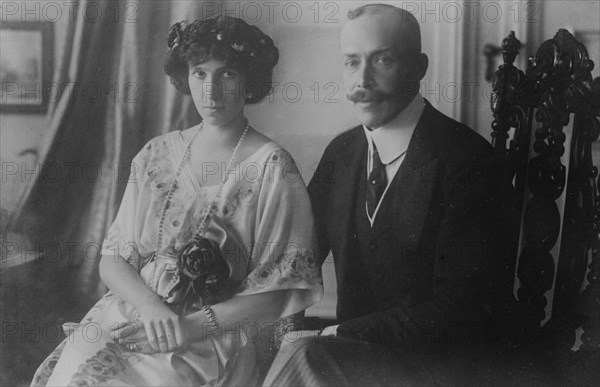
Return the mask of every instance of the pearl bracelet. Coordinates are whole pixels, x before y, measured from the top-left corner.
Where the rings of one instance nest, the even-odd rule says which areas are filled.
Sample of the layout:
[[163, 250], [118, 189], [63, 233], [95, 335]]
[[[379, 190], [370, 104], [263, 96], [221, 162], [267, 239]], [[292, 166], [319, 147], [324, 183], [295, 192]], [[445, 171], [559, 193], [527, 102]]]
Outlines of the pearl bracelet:
[[209, 334], [216, 334], [219, 330], [219, 325], [213, 310], [210, 305], [204, 304], [201, 309], [206, 315], [208, 320], [209, 328], [210, 326]]

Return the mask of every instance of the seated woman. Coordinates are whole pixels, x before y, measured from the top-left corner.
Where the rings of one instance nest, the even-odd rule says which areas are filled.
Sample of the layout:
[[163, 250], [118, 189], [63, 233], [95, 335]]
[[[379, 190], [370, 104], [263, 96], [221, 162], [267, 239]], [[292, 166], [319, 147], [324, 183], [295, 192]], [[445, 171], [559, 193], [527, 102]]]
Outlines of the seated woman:
[[128, 184], [118, 213], [103, 244], [100, 275], [110, 290], [90, 311], [80, 324], [71, 324], [68, 336], [38, 369], [31, 385], [250, 385], [257, 382], [255, 335], [263, 327], [315, 303], [322, 296], [322, 279], [313, 255], [315, 241], [312, 215], [306, 189], [297, 167], [288, 152], [249, 126], [244, 114], [244, 105], [260, 102], [271, 89], [273, 68], [278, 60], [278, 51], [269, 37], [240, 19], [220, 17], [171, 26], [168, 38], [169, 51], [165, 63], [165, 70], [178, 90], [191, 96], [204, 122], [187, 130], [172, 132], [150, 140], [132, 161], [135, 174]]

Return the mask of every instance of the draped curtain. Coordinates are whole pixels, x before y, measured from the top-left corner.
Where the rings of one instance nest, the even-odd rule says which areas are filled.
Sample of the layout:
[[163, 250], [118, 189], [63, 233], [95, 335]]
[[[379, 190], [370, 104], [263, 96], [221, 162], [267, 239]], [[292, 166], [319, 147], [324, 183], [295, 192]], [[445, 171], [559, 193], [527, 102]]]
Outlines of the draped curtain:
[[[104, 10], [118, 10], [117, 16], [91, 20], [82, 12], [75, 13], [76, 20], [68, 26], [63, 57], [55, 77], [55, 93], [48, 120], [47, 136], [40, 151], [41, 173], [26, 189], [17, 214], [34, 222], [28, 231], [34, 249], [41, 252], [41, 263], [46, 265], [45, 276], [56, 272], [56, 278], [66, 278], [65, 282], [52, 284], [57, 292], [68, 294], [86, 307], [106, 291], [98, 276], [99, 253], [102, 240], [116, 213], [130, 173], [130, 162], [145, 142], [154, 136], [190, 125], [200, 120], [189, 98], [178, 94], [162, 71], [168, 29], [173, 21], [200, 17], [199, 1], [137, 1], [93, 0], [93, 8]], [[84, 0], [79, 3], [79, 9], [85, 10], [89, 2]]]

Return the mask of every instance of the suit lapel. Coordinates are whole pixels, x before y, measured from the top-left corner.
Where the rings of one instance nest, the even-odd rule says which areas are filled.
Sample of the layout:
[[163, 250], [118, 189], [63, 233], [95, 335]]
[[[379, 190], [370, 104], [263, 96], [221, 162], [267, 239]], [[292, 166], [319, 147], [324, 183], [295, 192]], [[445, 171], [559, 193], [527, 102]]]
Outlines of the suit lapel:
[[332, 209], [332, 214], [336, 214], [332, 220], [334, 224], [329, 226], [334, 227], [333, 234], [336, 235], [336, 240], [341, 242], [341, 248], [346, 252], [355, 232], [355, 221], [354, 217], [360, 180], [362, 178], [367, 179], [363, 174], [367, 151], [367, 142], [362, 127], [358, 127], [352, 130], [352, 133], [344, 144], [340, 154], [342, 161], [340, 170], [335, 173], [337, 179], [335, 182], [335, 200], [332, 204], [335, 208]]
[[418, 243], [421, 239], [422, 230], [427, 216], [432, 210], [431, 206], [439, 175], [438, 155], [437, 144], [439, 140], [434, 129], [436, 111], [427, 103], [422, 115], [416, 127], [408, 147], [406, 156], [394, 180], [396, 184], [395, 194], [390, 209], [393, 230], [400, 243]]

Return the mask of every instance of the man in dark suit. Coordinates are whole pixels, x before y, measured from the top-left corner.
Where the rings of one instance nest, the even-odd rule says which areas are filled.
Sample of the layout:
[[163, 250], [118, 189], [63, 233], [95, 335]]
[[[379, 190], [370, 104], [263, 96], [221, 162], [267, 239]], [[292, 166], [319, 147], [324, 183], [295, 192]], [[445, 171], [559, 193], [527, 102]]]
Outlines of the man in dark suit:
[[421, 360], [424, 353], [452, 348], [458, 343], [487, 340], [495, 333], [498, 302], [511, 287], [506, 279], [510, 273], [501, 260], [499, 237], [504, 235], [501, 226], [492, 222], [500, 203], [495, 198], [497, 186], [486, 175], [492, 152], [490, 144], [472, 130], [437, 111], [419, 94], [419, 84], [428, 67], [428, 57], [421, 52], [419, 24], [410, 13], [392, 6], [373, 4], [351, 11], [341, 35], [346, 92], [361, 125], [338, 136], [327, 146], [309, 187], [318, 234], [320, 262], [332, 251], [335, 264], [338, 287], [337, 324], [327, 328], [317, 337], [299, 339], [284, 344], [266, 380], [267, 385], [361, 385], [435, 382], [429, 378]]

